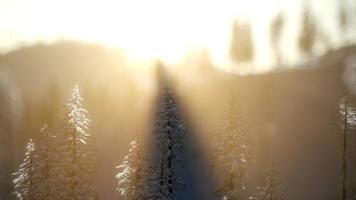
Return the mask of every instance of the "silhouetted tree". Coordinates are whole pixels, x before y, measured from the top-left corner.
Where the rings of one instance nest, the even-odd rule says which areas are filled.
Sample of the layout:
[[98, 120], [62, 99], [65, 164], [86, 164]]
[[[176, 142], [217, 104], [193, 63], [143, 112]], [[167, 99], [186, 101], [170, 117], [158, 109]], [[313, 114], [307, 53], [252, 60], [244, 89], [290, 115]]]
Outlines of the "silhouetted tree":
[[271, 24], [270, 33], [271, 38], [270, 38], [273, 51], [274, 51], [276, 64], [278, 66], [280, 66], [282, 62], [281, 47], [281, 43], [280, 45], [281, 40], [282, 32], [284, 25], [285, 21], [285, 17], [281, 13], [279, 14], [273, 18], [273, 20]]
[[298, 44], [299, 49], [302, 54], [309, 57], [313, 54], [314, 50], [315, 42], [316, 38], [317, 28], [313, 16], [311, 15], [310, 8], [306, 6], [303, 7], [302, 15], [301, 30], [299, 35]]
[[237, 21], [236, 20], [233, 24], [232, 30], [232, 34], [230, 50], [230, 56], [233, 61], [237, 63], [242, 62], [249, 62], [253, 60], [254, 58], [254, 49], [253, 51], [254, 46], [253, 41], [250, 24], [246, 23], [241, 23]]
[[230, 102], [225, 105], [223, 117], [221, 123], [221, 130], [216, 136], [217, 143], [216, 143], [213, 154], [213, 169], [216, 175], [222, 180], [216, 191], [219, 197], [233, 200], [241, 198], [241, 193], [245, 188], [244, 179], [247, 178], [247, 170], [248, 166], [252, 161], [246, 130], [243, 129], [241, 121], [241, 115], [239, 109], [237, 112], [234, 97], [231, 97]]
[[348, 176], [347, 171], [348, 173], [348, 156], [347, 158], [348, 150], [348, 135], [350, 130], [355, 128], [356, 126], [356, 109], [350, 106], [348, 101], [348, 97], [343, 97], [340, 102], [339, 107], [340, 120], [343, 132], [342, 149], [342, 200], [347, 200], [348, 191], [347, 190]]
[[185, 137], [186, 129], [179, 113], [176, 102], [171, 91], [168, 87], [165, 87], [162, 92], [157, 115], [157, 119], [154, 126], [154, 139], [153, 144], [155, 149], [154, 160], [151, 162], [153, 175], [149, 177], [149, 181], [152, 186], [151, 193], [147, 198], [160, 199], [175, 199], [175, 195], [184, 185], [182, 178], [178, 172], [184, 165], [184, 160], [182, 159], [183, 143], [183, 138]]

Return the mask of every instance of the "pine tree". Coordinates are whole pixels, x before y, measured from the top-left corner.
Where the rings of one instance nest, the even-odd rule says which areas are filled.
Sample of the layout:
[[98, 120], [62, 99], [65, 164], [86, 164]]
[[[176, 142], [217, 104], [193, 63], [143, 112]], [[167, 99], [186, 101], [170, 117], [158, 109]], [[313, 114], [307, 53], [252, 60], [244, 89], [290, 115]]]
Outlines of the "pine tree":
[[356, 126], [356, 110], [352, 107], [349, 104], [348, 99], [349, 98], [346, 97], [342, 98], [339, 104], [339, 108], [340, 120], [343, 132], [342, 149], [342, 200], [346, 200], [347, 198], [348, 193], [347, 189], [348, 167], [347, 159], [348, 139], [349, 130], [354, 129]]
[[88, 128], [90, 120], [86, 117], [88, 111], [81, 107], [83, 99], [80, 95], [78, 86], [76, 85], [66, 106], [66, 116], [64, 120], [64, 128], [58, 136], [58, 146], [57, 150], [59, 162], [59, 168], [57, 168], [59, 176], [56, 185], [60, 199], [83, 200], [91, 200], [96, 199], [96, 193], [92, 185], [94, 172], [95, 172], [97, 162], [94, 155], [91, 138], [88, 132]]
[[34, 198], [37, 200], [52, 200], [56, 196], [55, 189], [53, 186], [53, 182], [56, 177], [54, 170], [55, 164], [56, 166], [56, 161], [54, 152], [55, 138], [50, 132], [47, 125], [44, 125], [40, 131], [40, 135], [35, 153], [34, 164], [33, 163], [35, 173], [34, 174], [34, 181], [33, 179], [34, 187]]
[[154, 134], [155, 140], [154, 145], [156, 149], [157, 155], [155, 155], [157, 159], [156, 165], [150, 168], [153, 173], [153, 175], [149, 177], [149, 181], [152, 186], [151, 191], [153, 192], [150, 198], [157, 199], [174, 199], [174, 195], [176, 192], [184, 187], [183, 181], [177, 172], [183, 167], [184, 163], [182, 156], [183, 146], [183, 139], [185, 135], [186, 129], [178, 111], [176, 103], [172, 93], [168, 87], [163, 89], [163, 94], [160, 100], [159, 110], [157, 114], [157, 120], [154, 127]]
[[13, 180], [14, 188], [14, 195], [15, 199], [22, 200], [37, 200], [34, 196], [34, 166], [35, 154], [34, 156], [35, 149], [35, 145], [32, 140], [31, 138], [27, 144], [24, 161], [23, 162], [19, 167], [18, 171], [14, 173], [15, 179]]
[[122, 195], [124, 200], [137, 200], [146, 199], [146, 192], [145, 188], [147, 187], [147, 170], [146, 172], [147, 160], [143, 156], [142, 147], [137, 139], [131, 142], [131, 147], [128, 154], [124, 159], [123, 163], [116, 167], [121, 170], [116, 176], [118, 183], [117, 189]]
[[282, 200], [284, 199], [284, 195], [280, 190], [280, 184], [279, 177], [278, 179], [279, 174], [275, 168], [273, 167], [270, 168], [265, 171], [267, 172], [266, 175], [263, 186], [257, 187], [258, 191], [258, 193], [256, 197], [253, 199], [258, 200]]
[[220, 177], [221, 182], [216, 191], [217, 195], [228, 200], [235, 200], [240, 199], [241, 193], [245, 188], [244, 179], [247, 178], [247, 170], [248, 166], [252, 161], [246, 133], [242, 126], [240, 113], [236, 112], [234, 99], [232, 96], [230, 104], [225, 105], [224, 114], [221, 123], [222, 123], [220, 132], [215, 136], [217, 141], [213, 154], [213, 169], [219, 179]]

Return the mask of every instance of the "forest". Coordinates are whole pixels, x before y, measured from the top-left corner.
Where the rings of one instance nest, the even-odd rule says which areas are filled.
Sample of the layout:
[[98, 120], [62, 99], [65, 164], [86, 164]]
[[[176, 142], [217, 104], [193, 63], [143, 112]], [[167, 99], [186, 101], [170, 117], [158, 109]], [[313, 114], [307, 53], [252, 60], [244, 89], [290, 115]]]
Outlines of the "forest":
[[[238, 1], [247, 14], [243, 16], [238, 9], [228, 21], [228, 27], [224, 37], [214, 27], [229, 11], [230, 1], [189, 3], [173, 1], [168, 5], [159, 0], [154, 0], [145, 7], [151, 11], [162, 6], [157, 18], [136, 7], [128, 12], [126, 21], [117, 20], [117, 28], [107, 30], [103, 20], [107, 23], [118, 15], [105, 14], [113, 4], [127, 6], [124, 0], [117, 4], [106, 1], [71, 6], [75, 11], [83, 9], [81, 17], [85, 18], [98, 5], [108, 4], [103, 10], [97, 9], [98, 21], [86, 19], [93, 34], [86, 35], [88, 26], [60, 26], [70, 22], [51, 7], [46, 7], [49, 20], [57, 19], [58, 33], [50, 40], [45, 33], [51, 26], [27, 34], [40, 20], [23, 15], [31, 26], [16, 29], [20, 22], [6, 18], [14, 11], [10, 2], [0, 2], [0, 34], [0, 200], [216, 200], [356, 200], [356, 3], [351, 0], [331, 0], [327, 3], [321, 0], [268, 0], [263, 12], [253, 5], [249, 7]], [[31, 0], [27, 8], [35, 13], [44, 3]], [[124, 23], [146, 28], [147, 32], [134, 33]], [[59, 10], [64, 12], [67, 4], [53, 1]], [[184, 44], [184, 39], [201, 42], [205, 45]], [[189, 50], [179, 58], [180, 44]], [[128, 41], [116, 44], [111, 35]], [[186, 10], [186, 15], [173, 12], [174, 8]], [[72, 10], [68, 9], [68, 19], [75, 19]], [[213, 8], [217, 15], [208, 19]], [[84, 36], [70, 30], [83, 30]], [[110, 38], [109, 44], [98, 35]], [[225, 57], [219, 58], [221, 46]], [[136, 8], [142, 12], [132, 14]], [[132, 15], [141, 17], [138, 22]], [[209, 23], [212, 28], [204, 30]], [[208, 30], [213, 32], [204, 34]]]

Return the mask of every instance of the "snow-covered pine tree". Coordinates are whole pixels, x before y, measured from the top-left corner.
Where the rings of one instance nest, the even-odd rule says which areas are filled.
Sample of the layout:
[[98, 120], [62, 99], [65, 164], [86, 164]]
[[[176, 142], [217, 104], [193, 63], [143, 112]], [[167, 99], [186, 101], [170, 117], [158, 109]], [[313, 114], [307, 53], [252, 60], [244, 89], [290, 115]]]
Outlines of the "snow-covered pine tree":
[[145, 188], [147, 187], [147, 178], [148, 176], [146, 168], [148, 163], [144, 157], [141, 147], [140, 141], [138, 139], [131, 141], [131, 147], [128, 154], [124, 159], [123, 163], [116, 167], [121, 170], [116, 176], [118, 183], [117, 189], [121, 194], [124, 200], [137, 200], [146, 199], [146, 192]]
[[58, 197], [64, 200], [93, 200], [97, 199], [96, 192], [92, 186], [93, 178], [96, 168], [97, 162], [95, 158], [92, 143], [88, 129], [90, 120], [87, 117], [87, 111], [82, 106], [83, 99], [80, 95], [78, 86], [75, 86], [67, 104], [66, 105], [66, 116], [64, 119], [64, 127], [58, 135], [58, 143], [57, 154], [59, 161], [57, 169], [57, 177], [56, 186]]
[[348, 160], [347, 156], [348, 152], [347, 153], [348, 147], [348, 132], [356, 127], [356, 112], [355, 108], [351, 107], [346, 96], [342, 98], [339, 104], [340, 123], [342, 127], [343, 134], [342, 145], [342, 195], [342, 200], [346, 200], [347, 199], [348, 191], [347, 185], [348, 179], [347, 181], [348, 176], [347, 171], [348, 173]]
[[156, 120], [154, 127], [154, 136], [155, 140], [154, 145], [157, 153], [154, 159], [157, 160], [152, 162], [157, 164], [151, 167], [153, 174], [148, 181], [153, 187], [150, 191], [149, 198], [158, 199], [175, 199], [175, 193], [184, 187], [183, 181], [178, 172], [179, 170], [183, 168], [184, 162], [182, 157], [183, 147], [183, 139], [186, 133], [186, 129], [178, 111], [176, 102], [171, 91], [168, 87], [165, 87], [162, 92]]
[[215, 135], [216, 143], [213, 152], [213, 170], [220, 181], [216, 191], [217, 195], [226, 200], [237, 200], [241, 198], [241, 191], [245, 190], [244, 178], [247, 178], [247, 170], [248, 166], [252, 161], [246, 130], [243, 129], [241, 121], [241, 116], [240, 111], [235, 109], [237, 108], [234, 97], [231, 97], [229, 103], [225, 104], [224, 109], [224, 113], [221, 120], [221, 125], [220, 132]]
[[257, 187], [258, 191], [258, 192], [255, 198], [252, 199], [256, 200], [283, 200], [284, 198], [284, 194], [280, 189], [280, 185], [279, 174], [277, 170], [273, 167], [266, 169], [266, 176], [264, 182], [262, 186]]
[[57, 178], [54, 169], [56, 162], [54, 150], [54, 144], [55, 138], [48, 129], [48, 127], [45, 123], [41, 130], [38, 142], [36, 146], [34, 161], [33, 165], [34, 169], [33, 182], [34, 186], [33, 191], [33, 197], [37, 200], [51, 200], [55, 199], [54, 196], [57, 196], [55, 192], [55, 188], [53, 186], [53, 181]]
[[18, 200], [37, 200], [34, 196], [34, 166], [35, 154], [34, 156], [35, 149], [35, 145], [32, 140], [31, 138], [27, 144], [24, 161], [20, 165], [17, 172], [13, 173], [15, 177], [13, 181], [14, 187], [14, 198]]

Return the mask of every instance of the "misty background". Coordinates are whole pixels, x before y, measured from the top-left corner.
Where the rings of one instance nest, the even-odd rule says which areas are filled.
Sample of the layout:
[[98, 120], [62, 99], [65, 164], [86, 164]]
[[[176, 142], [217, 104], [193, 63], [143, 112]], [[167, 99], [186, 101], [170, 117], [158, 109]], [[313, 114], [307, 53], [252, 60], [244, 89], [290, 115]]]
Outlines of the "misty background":
[[[130, 142], [137, 134], [150, 134], [152, 113], [157, 92], [157, 59], [161, 60], [167, 71], [166, 75], [174, 84], [185, 118], [189, 120], [202, 152], [209, 155], [213, 135], [217, 132], [226, 97], [233, 93], [237, 95], [244, 123], [248, 130], [255, 162], [250, 171], [251, 180], [245, 196], [254, 192], [253, 186], [261, 182], [263, 171], [273, 160], [281, 175], [281, 181], [288, 200], [335, 200], [340, 196], [342, 132], [337, 120], [339, 100], [348, 93], [355, 106], [356, 82], [356, 5], [352, 0], [333, 1], [272, 1], [259, 5], [255, 2], [245, 4], [234, 13], [229, 2], [213, 3], [205, 9], [203, 1], [187, 8], [193, 15], [201, 9], [203, 14], [186, 27], [177, 21], [183, 14], [185, 2], [180, 5], [177, 18], [168, 16], [172, 23], [148, 23], [147, 27], [136, 25], [138, 29], [130, 29], [125, 20], [116, 17], [141, 16], [139, 21], [132, 18], [134, 22], [141, 23], [142, 17], [137, 11], [124, 15], [107, 14], [102, 18], [96, 18], [100, 13], [96, 3], [91, 3], [86, 11], [84, 2], [71, 6], [66, 0], [52, 16], [50, 12], [56, 5], [40, 7], [49, 3], [35, 0], [26, 7], [21, 1], [0, 1], [0, 103], [0, 158], [5, 168], [14, 171], [23, 158], [26, 140], [38, 137], [40, 127], [46, 123], [53, 128], [58, 127], [63, 114], [63, 106], [73, 86], [78, 83], [92, 122], [90, 131], [95, 141], [99, 165], [95, 183], [100, 199], [107, 200], [121, 199], [116, 191], [115, 168], [122, 160], [128, 150]], [[356, 133], [353, 129], [349, 136], [349, 183], [350, 191], [356, 194]], [[185, 50], [186, 41], [193, 41], [204, 33], [208, 34], [188, 51], [171, 51], [171, 47]], [[166, 11], [148, 19], [160, 21], [163, 14], [176, 7], [165, 4], [161, 9]], [[153, 2], [142, 12], [146, 14], [158, 10]], [[71, 17], [82, 12], [78, 20], [65, 19], [67, 7]], [[213, 13], [228, 9], [227, 19]], [[193, 28], [195, 24], [202, 29], [179, 32], [177, 30]], [[212, 29], [219, 29], [221, 21], [225, 26], [220, 31], [208, 33]], [[112, 2], [104, 1], [102, 9], [112, 6]], [[132, 11], [137, 7], [135, 3], [127, 5]], [[180, 33], [193, 36], [182, 39]], [[216, 16], [216, 21], [211, 17], [204, 21], [205, 16]], [[48, 14], [48, 22], [41, 19]], [[99, 26], [104, 21], [110, 24]], [[108, 13], [120, 12], [115, 9]], [[178, 58], [170, 55], [178, 53]], [[144, 32], [152, 28], [157, 30]], [[91, 35], [95, 29], [101, 29]], [[221, 37], [216, 39], [213, 33]], [[145, 55], [145, 51], [154, 53]]]

